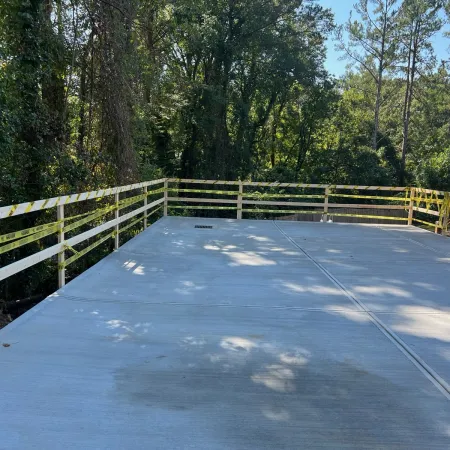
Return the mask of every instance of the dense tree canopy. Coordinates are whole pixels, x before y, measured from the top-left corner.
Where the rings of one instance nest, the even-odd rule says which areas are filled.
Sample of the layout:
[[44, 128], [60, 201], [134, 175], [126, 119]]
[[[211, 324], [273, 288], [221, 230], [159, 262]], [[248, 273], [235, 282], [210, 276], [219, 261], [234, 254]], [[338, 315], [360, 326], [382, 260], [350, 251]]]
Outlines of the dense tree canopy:
[[[409, 184], [450, 190], [450, 75], [447, 61], [437, 61], [433, 46], [437, 33], [444, 34], [450, 8], [448, 0], [357, 0], [346, 24], [335, 24], [332, 13], [313, 0], [9, 0], [0, 2], [0, 201], [3, 205], [164, 176], [303, 182], [387, 185]], [[19, 275], [0, 287], [0, 298], [13, 299], [27, 294], [51, 292], [53, 262]], [[347, 73], [338, 80], [325, 70], [327, 40], [334, 43], [348, 63]], [[0, 256], [0, 265], [7, 264], [38, 249], [37, 243]], [[33, 227], [37, 217], [29, 215], [8, 220], [7, 230]]]
[[[437, 62], [432, 48], [433, 36], [444, 27], [446, 2], [438, 0], [359, 0], [346, 26], [336, 28], [330, 11], [321, 7], [315, 0], [219, 0], [215, 2], [194, 0], [11, 0], [0, 4], [0, 202], [7, 203], [156, 176], [161, 174], [194, 177], [377, 183], [425, 183], [435, 187], [449, 187], [448, 165], [450, 156], [449, 77], [446, 62]], [[338, 81], [325, 71], [325, 41], [333, 38], [350, 63], [348, 73]]]

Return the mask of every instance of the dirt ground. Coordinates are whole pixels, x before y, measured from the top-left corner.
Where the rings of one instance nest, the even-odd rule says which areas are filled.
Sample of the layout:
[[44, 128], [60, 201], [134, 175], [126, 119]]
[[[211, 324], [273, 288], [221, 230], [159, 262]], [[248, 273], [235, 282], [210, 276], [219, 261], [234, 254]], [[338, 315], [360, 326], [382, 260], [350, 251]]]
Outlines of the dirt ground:
[[6, 314], [1, 311], [0, 312], [0, 329], [4, 327], [12, 321], [12, 319], [10, 315], [8, 314]]

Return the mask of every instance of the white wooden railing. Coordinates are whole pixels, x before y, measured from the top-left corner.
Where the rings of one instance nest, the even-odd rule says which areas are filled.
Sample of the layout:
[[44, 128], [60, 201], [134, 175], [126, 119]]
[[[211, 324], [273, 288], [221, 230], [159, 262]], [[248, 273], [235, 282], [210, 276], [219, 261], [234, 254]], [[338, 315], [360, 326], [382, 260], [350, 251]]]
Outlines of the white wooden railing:
[[[121, 233], [139, 225], [139, 229], [147, 229], [149, 217], [159, 212], [166, 217], [170, 211], [192, 211], [197, 210], [234, 211], [237, 219], [274, 216], [286, 214], [317, 214], [326, 223], [330, 218], [349, 217], [398, 221], [411, 225], [416, 222], [447, 235], [450, 210], [450, 193], [418, 188], [374, 186], [258, 182], [238, 181], [201, 180], [165, 178], [137, 184], [63, 196], [15, 205], [0, 207], [0, 224], [5, 224], [11, 218], [30, 213], [40, 214], [39, 225], [21, 230], [14, 230], [0, 236], [0, 255], [12, 252], [21, 247], [36, 242], [41, 243], [44, 237], [57, 235], [57, 243], [18, 260], [14, 260], [0, 269], [0, 281], [56, 255], [58, 259], [58, 276], [59, 288], [65, 285], [66, 267], [109, 239], [113, 239], [115, 249], [119, 249]], [[66, 214], [68, 208], [74, 209], [77, 205], [87, 207], [94, 201], [98, 206], [86, 212]], [[404, 217], [381, 215], [377, 211], [405, 211]], [[101, 234], [99, 239], [80, 250], [74, 250], [76, 246]], [[93, 223], [94, 227], [73, 236], [73, 231]], [[362, 210], [360, 214], [342, 213], [347, 208]], [[56, 209], [55, 221], [47, 222], [50, 211]], [[138, 191], [136, 196], [120, 198], [134, 191]], [[423, 219], [430, 216], [434, 218], [434, 223]], [[133, 206], [133, 210], [121, 214]], [[344, 203], [350, 200], [359, 203]]]

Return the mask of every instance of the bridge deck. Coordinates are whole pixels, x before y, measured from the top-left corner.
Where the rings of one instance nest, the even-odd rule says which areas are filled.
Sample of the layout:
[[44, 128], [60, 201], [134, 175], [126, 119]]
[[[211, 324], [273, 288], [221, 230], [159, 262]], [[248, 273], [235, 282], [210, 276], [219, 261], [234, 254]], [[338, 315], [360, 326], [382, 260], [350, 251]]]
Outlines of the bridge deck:
[[[345, 225], [284, 222], [164, 218], [0, 332], [0, 343], [11, 343], [10, 347], [0, 346], [0, 448], [9, 449], [246, 449], [304, 448], [359, 449], [365, 448], [444, 449], [450, 448], [450, 403], [442, 385], [450, 381], [450, 241], [412, 227]], [[196, 224], [213, 225], [213, 229], [195, 229]], [[428, 373], [441, 376], [441, 385]]]

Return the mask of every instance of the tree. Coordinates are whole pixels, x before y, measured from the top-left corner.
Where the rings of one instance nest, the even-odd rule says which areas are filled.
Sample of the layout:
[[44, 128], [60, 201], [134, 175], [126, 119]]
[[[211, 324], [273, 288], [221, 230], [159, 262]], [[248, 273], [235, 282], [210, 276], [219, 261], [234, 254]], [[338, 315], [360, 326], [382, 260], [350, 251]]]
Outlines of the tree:
[[397, 29], [399, 14], [397, 6], [397, 0], [360, 0], [354, 7], [361, 20], [352, 20], [352, 13], [344, 29], [349, 37], [347, 42], [340, 28], [338, 35], [340, 43], [337, 47], [344, 52], [346, 57], [351, 60], [370, 75], [375, 85], [374, 122], [371, 145], [375, 151], [378, 146], [379, 120], [383, 97], [383, 85], [385, 73], [394, 68], [398, 55], [398, 44]]
[[404, 74], [406, 87], [405, 91], [403, 111], [403, 136], [401, 148], [402, 160], [402, 171], [401, 182], [403, 185], [405, 180], [406, 156], [408, 151], [410, 126], [413, 102], [417, 77], [424, 73], [432, 70], [435, 64], [435, 59], [431, 39], [443, 27], [443, 21], [439, 16], [445, 2], [439, 0], [405, 0], [403, 4], [400, 23], [402, 31], [403, 64], [401, 68]]

